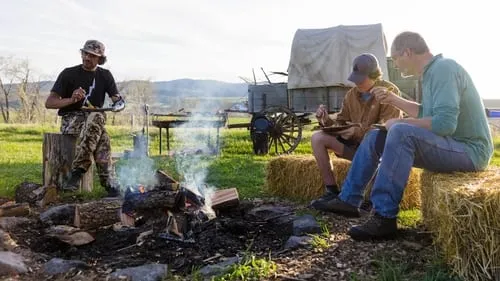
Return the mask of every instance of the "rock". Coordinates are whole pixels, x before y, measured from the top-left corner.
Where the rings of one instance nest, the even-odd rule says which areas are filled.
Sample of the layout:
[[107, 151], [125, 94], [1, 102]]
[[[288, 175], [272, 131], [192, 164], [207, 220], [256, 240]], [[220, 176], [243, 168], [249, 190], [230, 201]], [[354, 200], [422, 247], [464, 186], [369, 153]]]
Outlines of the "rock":
[[269, 205], [264, 205], [251, 209], [248, 213], [248, 214], [257, 218], [264, 220], [266, 220], [284, 215], [292, 212], [292, 208], [290, 207], [279, 206]]
[[59, 225], [57, 226], [53, 226], [46, 230], [46, 236], [51, 237], [55, 237], [61, 241], [71, 245], [78, 246], [84, 245], [94, 241], [95, 240], [93, 236], [86, 232], [74, 227], [63, 225]]
[[127, 268], [118, 270], [115, 272], [109, 275], [107, 280], [112, 281], [121, 281], [125, 280], [136, 281], [159, 281], [163, 279], [167, 275], [168, 271], [168, 266], [164, 264], [148, 264], [140, 266]]
[[241, 259], [238, 257], [231, 257], [233, 258], [229, 258], [224, 261], [217, 264], [212, 265], [208, 265], [200, 269], [199, 272], [205, 277], [209, 277], [223, 273], [224, 271], [234, 264], [238, 263]]
[[3, 251], [1, 252], [0, 253], [0, 276], [9, 275], [15, 275], [25, 273], [28, 271], [26, 266], [24, 262], [24, 258], [20, 255], [11, 252], [7, 252]]
[[279, 226], [283, 226], [287, 227], [292, 225], [294, 220], [298, 218], [297, 217], [295, 214], [291, 214], [289, 215], [285, 215], [269, 221]]
[[287, 249], [293, 249], [298, 248], [302, 246], [306, 246], [311, 244], [310, 243], [312, 239], [310, 236], [291, 236], [287, 241], [285, 244], [284, 248]]
[[45, 192], [34, 192], [43, 186], [40, 184], [24, 181], [15, 187], [15, 199], [16, 203], [28, 203], [33, 206], [34, 205], [35, 205], [37, 201], [43, 198], [43, 193]]
[[90, 267], [90, 266], [85, 263], [85, 262], [77, 260], [66, 260], [58, 258], [53, 258], [43, 265], [43, 269], [46, 274], [53, 275], [69, 272], [70, 270], [77, 269], [86, 269]]
[[301, 236], [305, 234], [314, 233], [321, 233], [321, 229], [315, 218], [311, 215], [310, 214], [306, 214], [304, 215], [299, 217], [293, 221], [293, 235], [297, 236]]
[[9, 231], [14, 229], [23, 224], [30, 222], [31, 220], [27, 218], [23, 217], [0, 217], [0, 228], [6, 230], [4, 231]]
[[40, 214], [40, 219], [44, 224], [49, 225], [73, 225], [74, 221], [75, 213], [75, 205], [71, 204], [64, 204], [66, 205], [55, 206]]
[[10, 251], [18, 247], [17, 243], [10, 237], [9, 233], [6, 232], [0, 229], [0, 251], [5, 250]]

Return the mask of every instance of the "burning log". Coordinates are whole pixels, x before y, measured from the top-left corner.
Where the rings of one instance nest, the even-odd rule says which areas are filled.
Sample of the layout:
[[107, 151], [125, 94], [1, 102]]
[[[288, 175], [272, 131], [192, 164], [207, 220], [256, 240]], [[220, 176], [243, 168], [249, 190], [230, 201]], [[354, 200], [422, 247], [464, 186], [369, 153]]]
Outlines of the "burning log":
[[13, 204], [5, 204], [2, 206], [0, 206], [0, 217], [5, 217], [22, 216], [26, 216], [30, 214], [30, 208], [28, 203], [15, 203]]
[[171, 190], [177, 190], [179, 186], [179, 183], [172, 177], [163, 171], [161, 170], [157, 170], [155, 176], [159, 186], [162, 187], [166, 187]]
[[111, 225], [117, 222], [120, 222], [121, 216], [120, 212], [122, 205], [122, 200], [118, 199], [104, 199], [102, 200], [96, 201], [80, 204], [75, 206], [74, 226], [78, 228], [85, 229], [96, 229], [100, 227]]
[[125, 196], [122, 212], [129, 213], [154, 209], [163, 209], [165, 208], [173, 210], [177, 210], [185, 205], [184, 197], [181, 192], [177, 191], [165, 190], [153, 190], [146, 192], [136, 192], [128, 191]]

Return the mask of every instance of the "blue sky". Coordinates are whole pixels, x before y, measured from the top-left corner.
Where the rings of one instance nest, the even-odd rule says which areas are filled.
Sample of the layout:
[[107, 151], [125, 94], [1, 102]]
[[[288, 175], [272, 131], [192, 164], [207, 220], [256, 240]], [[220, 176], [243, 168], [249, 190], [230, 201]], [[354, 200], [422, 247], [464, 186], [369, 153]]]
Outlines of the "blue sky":
[[440, 53], [456, 60], [468, 70], [483, 98], [497, 98], [497, 87], [492, 87], [490, 82], [498, 79], [497, 69], [500, 65], [498, 42], [499, 17], [491, 1], [467, 1], [459, 4], [449, 1], [313, 1], [216, 0], [208, 1], [128, 1], [87, 0], [83, 1], [59, 0], [32, 1], [24, 0], [3, 0], [0, 15], [0, 56], [13, 55], [18, 58], [27, 58], [38, 73], [54, 78], [65, 67], [80, 63], [79, 50], [86, 39], [95, 38], [105, 42], [109, 62], [104, 66], [111, 69], [117, 80], [136, 79], [169, 80], [182, 78], [211, 79], [232, 82], [241, 82], [238, 76], [252, 77], [251, 69], [261, 67], [269, 71], [287, 71], [293, 34], [300, 28], [324, 28], [339, 25], [349, 25], [382, 23], [389, 44], [397, 33], [407, 30], [419, 32], [425, 37], [433, 53]]

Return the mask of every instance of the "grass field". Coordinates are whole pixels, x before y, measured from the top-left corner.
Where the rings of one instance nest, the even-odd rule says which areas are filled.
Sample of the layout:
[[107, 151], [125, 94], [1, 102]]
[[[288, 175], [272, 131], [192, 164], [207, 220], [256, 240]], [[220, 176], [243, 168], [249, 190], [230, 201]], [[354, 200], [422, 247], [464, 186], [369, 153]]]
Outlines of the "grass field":
[[[221, 131], [221, 152], [219, 156], [203, 156], [201, 160], [208, 171], [206, 180], [208, 184], [220, 188], [237, 187], [242, 197], [254, 197], [263, 195], [264, 171], [266, 163], [273, 156], [257, 156], [252, 154], [252, 144], [249, 136], [249, 132], [245, 129], [227, 129]], [[43, 133], [58, 132], [59, 128], [54, 126], [0, 124], [0, 196], [13, 197], [15, 186], [25, 180], [38, 183], [42, 183], [42, 149]], [[179, 176], [173, 159], [166, 156], [165, 140], [163, 138], [163, 155], [159, 155], [159, 143], [158, 130], [150, 127], [150, 154], [156, 168], [162, 169], [174, 175]], [[107, 130], [111, 137], [112, 151], [119, 153], [133, 148], [132, 130], [127, 127], [108, 126]], [[312, 131], [306, 127], [303, 131], [303, 139], [294, 153], [299, 154], [311, 154], [310, 138]], [[492, 161], [492, 165], [500, 165], [500, 138], [496, 137], [495, 142], [495, 152]], [[179, 141], [175, 136], [171, 136], [171, 150], [179, 149], [180, 145]], [[245, 118], [231, 120], [231, 123], [246, 122]], [[215, 132], [210, 132], [211, 144], [215, 142]], [[207, 132], [205, 132], [199, 141], [205, 144]], [[97, 193], [99, 196], [100, 188], [95, 180]], [[126, 161], [120, 161], [117, 166], [126, 165]], [[190, 136], [200, 130], [195, 130]]]
[[[221, 152], [219, 156], [206, 156], [202, 157], [208, 171], [207, 183], [219, 188], [230, 187], [238, 187], [241, 196], [246, 197], [262, 196], [262, 187], [264, 183], [264, 172], [265, 164], [271, 156], [257, 156], [252, 154], [252, 146], [248, 131], [244, 129], [221, 130]], [[0, 124], [0, 145], [2, 152], [0, 156], [0, 196], [12, 197], [14, 193], [14, 187], [25, 180], [38, 183], [42, 183], [42, 145], [44, 133], [58, 132], [59, 128], [55, 126], [25, 125], [10, 124]], [[166, 156], [165, 138], [163, 138], [162, 155], [159, 155], [159, 137], [157, 128], [150, 128], [150, 154], [156, 168], [162, 169], [178, 177], [175, 162], [171, 157]], [[133, 148], [133, 132], [129, 127], [108, 126], [107, 130], [111, 137], [112, 151], [118, 153]], [[312, 131], [304, 131], [304, 136], [302, 142], [294, 153], [311, 153], [309, 142]], [[180, 149], [179, 141], [174, 134], [171, 138], [171, 150]], [[208, 131], [199, 136], [199, 142], [205, 144]], [[100, 185], [95, 181], [96, 196], [100, 195]], [[213, 145], [215, 141], [215, 133], [210, 131], [210, 141]], [[246, 122], [246, 118], [234, 119], [230, 123]], [[126, 161], [120, 161], [117, 165], [126, 165]]]

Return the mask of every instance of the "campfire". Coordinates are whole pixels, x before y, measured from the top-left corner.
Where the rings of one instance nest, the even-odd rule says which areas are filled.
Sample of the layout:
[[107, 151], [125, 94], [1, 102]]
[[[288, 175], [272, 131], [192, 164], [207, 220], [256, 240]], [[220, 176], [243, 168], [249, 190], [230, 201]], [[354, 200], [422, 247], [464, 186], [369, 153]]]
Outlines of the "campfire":
[[[191, 274], [193, 269], [207, 267], [204, 274], [217, 274], [209, 268], [225, 268], [232, 263], [240, 262], [249, 252], [257, 256], [267, 256], [271, 253], [280, 253], [289, 244], [288, 240], [297, 240], [291, 235], [307, 237], [305, 233], [318, 233], [321, 229], [312, 217], [296, 216], [293, 208], [271, 200], [241, 200], [235, 187], [212, 191], [206, 185], [196, 185], [194, 180], [177, 181], [162, 170], [154, 170], [145, 177], [122, 186], [122, 197], [93, 200], [64, 199], [65, 203], [50, 197], [55, 194], [52, 188], [29, 183], [20, 185], [16, 192], [16, 201], [12, 205], [0, 207], [0, 216], [26, 216], [30, 219], [20, 222], [18, 228], [9, 229], [10, 236], [15, 239], [17, 246], [27, 249], [36, 256], [36, 260], [46, 264], [44, 274], [52, 275], [58, 270], [57, 266], [51, 270], [52, 264], [57, 264], [62, 260], [81, 265], [85, 273], [102, 277], [125, 274], [122, 270], [136, 272], [136, 267], [164, 266], [171, 272], [185, 276]], [[34, 272], [32, 280], [42, 280]], [[71, 270], [69, 274], [82, 274]]]
[[133, 227], [149, 219], [156, 219], [166, 216], [165, 231], [160, 233], [160, 237], [167, 239], [185, 242], [194, 242], [193, 236], [194, 230], [201, 224], [214, 218], [215, 214], [212, 203], [212, 199], [215, 199], [215, 208], [236, 206], [239, 202], [238, 194], [236, 189], [227, 190], [222, 193], [215, 193], [214, 197], [207, 201], [201, 193], [197, 193], [198, 187], [188, 187], [177, 182], [161, 170], [157, 170], [156, 175], [158, 184], [153, 186], [148, 186], [141, 184], [126, 187], [123, 203], [120, 212], [120, 220], [122, 225], [126, 227]]
[[[137, 183], [124, 186], [123, 197], [118, 199], [107, 198], [82, 202], [68, 202], [40, 208], [35, 201], [20, 203], [23, 211], [16, 214], [28, 214], [29, 219], [9, 231], [19, 246], [41, 255], [37, 260], [45, 262], [54, 259], [77, 261], [86, 267], [86, 274], [96, 274], [100, 276], [107, 276], [123, 269], [155, 265], [168, 265], [169, 271], [184, 275], [190, 274], [194, 267], [200, 268], [229, 261], [237, 262], [250, 251], [256, 255], [267, 256], [271, 253], [280, 253], [291, 235], [303, 235], [302, 230], [317, 233], [321, 230], [315, 221], [304, 224], [301, 217], [296, 216], [293, 208], [273, 201], [255, 200], [240, 200], [236, 189], [230, 188], [204, 194], [197, 192], [197, 187], [178, 182], [161, 170], [155, 170], [156, 184], [145, 184]], [[35, 194], [51, 194], [37, 191], [40, 186], [28, 186]], [[4, 213], [16, 209], [15, 205], [3, 208]], [[42, 280], [35, 274], [33, 279], [25, 280]], [[35, 197], [26, 195], [26, 199]]]

